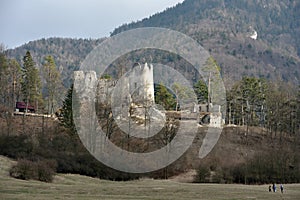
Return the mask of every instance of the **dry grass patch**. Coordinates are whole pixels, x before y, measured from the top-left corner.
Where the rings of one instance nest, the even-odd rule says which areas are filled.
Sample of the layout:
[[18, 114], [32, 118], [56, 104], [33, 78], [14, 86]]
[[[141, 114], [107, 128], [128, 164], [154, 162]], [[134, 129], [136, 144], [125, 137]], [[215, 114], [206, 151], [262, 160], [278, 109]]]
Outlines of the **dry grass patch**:
[[56, 175], [52, 183], [47, 183], [30, 180], [28, 181], [20, 180], [9, 177], [8, 171], [15, 162], [0, 155], [0, 199], [57, 199], [95, 199], [118, 200], [140, 199], [151, 200], [192, 200], [196, 199], [211, 200], [216, 200], [220, 199], [225, 200], [250, 199], [279, 200], [283, 199], [298, 200], [300, 196], [300, 184], [295, 184], [285, 185], [286, 193], [282, 194], [278, 193], [268, 193], [268, 185], [255, 186], [226, 184], [198, 184], [182, 183], [166, 180], [155, 180], [147, 179], [124, 182], [119, 182], [107, 181], [84, 176], [69, 174], [62, 174]]

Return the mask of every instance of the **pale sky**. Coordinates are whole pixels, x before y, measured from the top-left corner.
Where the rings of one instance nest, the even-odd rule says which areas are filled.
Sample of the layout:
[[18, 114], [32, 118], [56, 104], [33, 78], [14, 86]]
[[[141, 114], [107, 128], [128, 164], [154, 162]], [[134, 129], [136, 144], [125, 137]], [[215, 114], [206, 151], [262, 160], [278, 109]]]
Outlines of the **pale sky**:
[[87, 38], [100, 38], [108, 35], [117, 27], [125, 23], [129, 23], [133, 21], [137, 21], [180, 3], [184, 0], [0, 0], [0, 43], [2, 43], [8, 48], [14, 48], [30, 41], [43, 38], [56, 37]]

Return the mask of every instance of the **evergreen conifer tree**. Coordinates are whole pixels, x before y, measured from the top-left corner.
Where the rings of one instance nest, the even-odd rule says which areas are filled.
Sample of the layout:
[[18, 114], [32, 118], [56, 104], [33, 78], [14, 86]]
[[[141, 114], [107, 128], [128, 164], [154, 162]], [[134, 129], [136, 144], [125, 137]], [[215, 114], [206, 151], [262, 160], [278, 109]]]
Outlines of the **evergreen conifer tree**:
[[71, 133], [76, 133], [76, 130], [73, 118], [73, 109], [72, 105], [73, 89], [73, 83], [72, 85], [68, 91], [66, 96], [63, 102], [63, 106], [60, 114], [59, 119], [62, 125], [66, 128], [70, 129], [73, 132]]
[[22, 92], [24, 100], [26, 103], [28, 108], [28, 104], [34, 104], [36, 111], [39, 107], [41, 103], [42, 105], [41, 86], [41, 82], [38, 69], [35, 67], [35, 63], [29, 51], [27, 51], [25, 56], [23, 58], [22, 79]]

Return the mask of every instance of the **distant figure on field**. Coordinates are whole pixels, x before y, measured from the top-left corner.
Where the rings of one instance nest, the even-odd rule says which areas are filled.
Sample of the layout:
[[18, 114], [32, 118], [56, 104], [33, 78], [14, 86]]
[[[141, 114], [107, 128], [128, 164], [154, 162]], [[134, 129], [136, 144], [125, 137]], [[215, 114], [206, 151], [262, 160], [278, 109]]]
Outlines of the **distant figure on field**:
[[276, 185], [277, 184], [273, 183], [273, 192], [276, 192]]
[[284, 189], [282, 184], [280, 184], [280, 189], [282, 194]]
[[273, 191], [272, 190], [271, 188], [273, 187], [270, 185], [269, 186], [269, 192]]

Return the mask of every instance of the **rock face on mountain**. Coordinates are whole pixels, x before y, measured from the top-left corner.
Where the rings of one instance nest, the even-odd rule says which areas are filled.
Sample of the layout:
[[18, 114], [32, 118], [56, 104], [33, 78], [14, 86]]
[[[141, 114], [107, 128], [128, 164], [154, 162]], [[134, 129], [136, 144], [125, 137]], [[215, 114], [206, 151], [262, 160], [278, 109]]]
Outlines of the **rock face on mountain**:
[[[220, 66], [222, 75], [227, 86], [232, 85], [234, 81], [240, 80], [243, 75], [261, 77], [276, 81], [283, 81], [298, 85], [300, 81], [300, 2], [297, 0], [185, 0], [184, 2], [155, 15], [137, 22], [123, 25], [113, 31], [112, 36], [123, 31], [140, 27], [163, 27], [173, 29], [185, 33], [194, 39], [204, 47], [216, 59]], [[103, 40], [92, 40], [51, 38], [34, 41], [12, 50], [8, 50], [8, 55], [19, 60], [24, 56], [26, 50], [30, 50], [38, 65], [41, 65], [44, 56], [49, 54], [53, 55], [58, 65], [62, 70], [64, 74], [66, 83], [69, 83], [68, 78], [73, 70], [77, 70], [81, 62], [89, 52]]]

